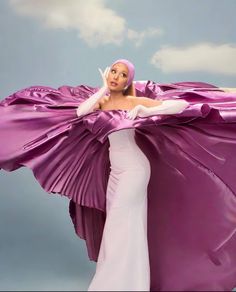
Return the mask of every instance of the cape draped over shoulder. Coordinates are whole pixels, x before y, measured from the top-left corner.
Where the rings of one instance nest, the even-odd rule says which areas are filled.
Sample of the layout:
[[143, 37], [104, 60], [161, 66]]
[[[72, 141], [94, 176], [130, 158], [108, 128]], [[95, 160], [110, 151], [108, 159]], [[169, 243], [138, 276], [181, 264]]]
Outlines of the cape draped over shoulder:
[[147, 117], [130, 120], [126, 118], [126, 110], [112, 110], [106, 111], [98, 110], [78, 118], [75, 109], [98, 88], [82, 85], [76, 86], [62, 86], [57, 89], [45, 86], [32, 86], [18, 91], [0, 101], [0, 168], [6, 171], [13, 171], [21, 167], [29, 167], [45, 192], [58, 194], [69, 198], [69, 211], [77, 235], [85, 240], [90, 260], [97, 261], [106, 215], [106, 189], [110, 171], [108, 135], [112, 132], [127, 128], [135, 128], [135, 138], [138, 145], [150, 161], [151, 169], [151, 176], [148, 188], [148, 241], [150, 257], [151, 279], [151, 291], [182, 290], [188, 291], [201, 289], [230, 290], [236, 285], [236, 183], [235, 177], [236, 159], [236, 93], [225, 92], [213, 85], [200, 82], [183, 82], [167, 84], [159, 84], [152, 81], [135, 81], [137, 96], [145, 96], [154, 99], [185, 99], [191, 104], [180, 114]]

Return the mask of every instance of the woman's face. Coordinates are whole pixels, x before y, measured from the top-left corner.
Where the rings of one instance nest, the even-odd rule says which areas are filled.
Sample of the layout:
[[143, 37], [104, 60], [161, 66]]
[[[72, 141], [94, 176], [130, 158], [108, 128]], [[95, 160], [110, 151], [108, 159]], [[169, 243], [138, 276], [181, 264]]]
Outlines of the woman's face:
[[107, 81], [109, 89], [112, 91], [123, 91], [127, 83], [128, 79], [128, 69], [126, 65], [122, 63], [115, 63], [111, 68], [109, 72]]

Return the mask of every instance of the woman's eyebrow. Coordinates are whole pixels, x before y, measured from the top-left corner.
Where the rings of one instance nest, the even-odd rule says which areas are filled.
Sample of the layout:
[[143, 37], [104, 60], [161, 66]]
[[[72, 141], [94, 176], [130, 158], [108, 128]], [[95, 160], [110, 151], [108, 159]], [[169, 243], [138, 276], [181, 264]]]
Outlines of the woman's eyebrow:
[[121, 71], [121, 73], [123, 73], [127, 74], [129, 73], [125, 71]]
[[[114, 67], [110, 70], [118, 70], [118, 68], [116, 67]], [[124, 71], [120, 71], [123, 73], [129, 74], [127, 73], [129, 72]]]

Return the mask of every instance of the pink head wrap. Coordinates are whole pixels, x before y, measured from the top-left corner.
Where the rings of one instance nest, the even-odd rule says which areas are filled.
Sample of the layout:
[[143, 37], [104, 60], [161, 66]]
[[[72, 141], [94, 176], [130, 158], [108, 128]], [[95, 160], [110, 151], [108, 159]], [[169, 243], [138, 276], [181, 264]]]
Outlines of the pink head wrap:
[[125, 59], [119, 59], [115, 61], [111, 66], [111, 67], [116, 64], [119, 63], [125, 64], [127, 66], [128, 70], [128, 77], [127, 86], [128, 88], [131, 84], [134, 78], [135, 70], [135, 68], [133, 64], [129, 61]]

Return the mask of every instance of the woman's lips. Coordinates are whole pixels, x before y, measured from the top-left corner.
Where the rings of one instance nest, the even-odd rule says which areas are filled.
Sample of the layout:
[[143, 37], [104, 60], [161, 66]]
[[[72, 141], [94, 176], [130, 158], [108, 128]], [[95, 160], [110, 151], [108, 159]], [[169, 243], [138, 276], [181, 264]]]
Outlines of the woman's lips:
[[115, 82], [110, 82], [111, 86], [117, 86], [119, 84]]

